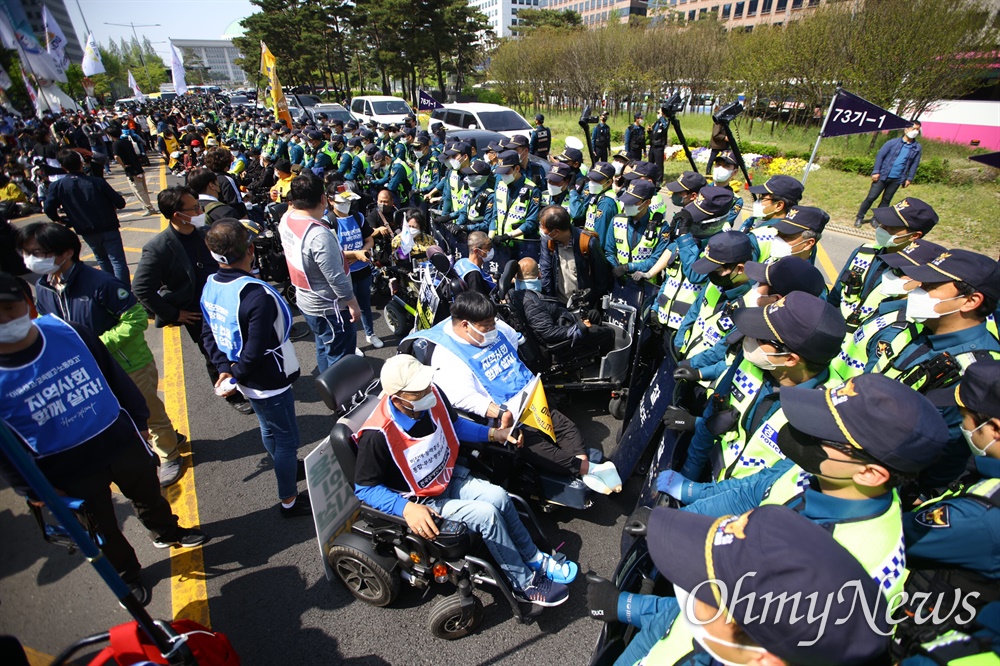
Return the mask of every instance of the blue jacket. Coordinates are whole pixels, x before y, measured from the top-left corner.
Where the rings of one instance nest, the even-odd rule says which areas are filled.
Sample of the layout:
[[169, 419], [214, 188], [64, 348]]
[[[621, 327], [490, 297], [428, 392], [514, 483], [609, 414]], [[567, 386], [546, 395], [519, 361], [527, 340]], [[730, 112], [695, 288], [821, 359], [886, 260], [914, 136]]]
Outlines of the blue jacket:
[[73, 230], [82, 235], [119, 229], [117, 210], [125, 208], [126, 202], [123, 196], [112, 188], [110, 184], [102, 178], [88, 176], [81, 173], [71, 173], [50, 185], [45, 200], [44, 212], [53, 221], [59, 222], [58, 209], [61, 205], [68, 219], [69, 225]]
[[[872, 174], [878, 174], [880, 182], [885, 180], [903, 145], [903, 138], [895, 138], [886, 142], [881, 148], [876, 157]], [[913, 146], [905, 160], [902, 181], [914, 181], [921, 157], [922, 147], [918, 142], [914, 141]]]

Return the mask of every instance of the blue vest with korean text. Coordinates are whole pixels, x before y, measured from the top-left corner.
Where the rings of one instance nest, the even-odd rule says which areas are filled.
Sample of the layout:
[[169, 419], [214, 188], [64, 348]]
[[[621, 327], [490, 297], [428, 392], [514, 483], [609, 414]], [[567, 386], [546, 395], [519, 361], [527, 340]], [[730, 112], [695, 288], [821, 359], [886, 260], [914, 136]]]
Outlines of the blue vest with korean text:
[[[364, 240], [361, 228], [358, 222], [356, 214], [346, 217], [337, 217], [338, 237], [341, 246], [344, 251], [357, 251], [362, 249], [364, 244]], [[356, 261], [351, 263], [350, 270], [352, 272], [358, 271], [366, 266], [368, 262], [362, 261]]]
[[275, 300], [283, 317], [283, 332], [278, 332], [282, 337], [283, 347], [289, 344], [289, 335], [291, 328], [292, 316], [289, 307], [282, 296], [270, 285], [256, 278], [244, 276], [227, 283], [221, 283], [216, 280], [216, 275], [211, 275], [208, 280], [203, 291], [201, 303], [203, 313], [209, 324], [218, 347], [230, 361], [235, 362], [239, 360], [243, 344], [242, 334], [239, 323], [239, 308], [243, 290], [252, 284], [262, 285]]
[[494, 281], [488, 272], [479, 267], [470, 260], [466, 258], [461, 258], [455, 262], [453, 269], [462, 278], [473, 272], [479, 272], [491, 289], [495, 287]]

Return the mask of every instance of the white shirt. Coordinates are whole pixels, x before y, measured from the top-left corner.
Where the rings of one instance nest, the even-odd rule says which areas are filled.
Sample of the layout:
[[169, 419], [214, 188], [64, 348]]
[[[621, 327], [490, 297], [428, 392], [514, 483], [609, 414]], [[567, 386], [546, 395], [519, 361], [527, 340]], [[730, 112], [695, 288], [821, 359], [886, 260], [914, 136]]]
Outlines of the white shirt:
[[[439, 343], [434, 349], [431, 359], [431, 365], [434, 369], [434, 384], [443, 391], [451, 404], [457, 409], [480, 416], [485, 417], [490, 404], [495, 402], [469, 366], [460, 358]], [[523, 337], [506, 323], [498, 319], [496, 323], [497, 329], [515, 348], [523, 341]], [[446, 334], [462, 344], [473, 346], [455, 333], [449, 319], [444, 327]]]

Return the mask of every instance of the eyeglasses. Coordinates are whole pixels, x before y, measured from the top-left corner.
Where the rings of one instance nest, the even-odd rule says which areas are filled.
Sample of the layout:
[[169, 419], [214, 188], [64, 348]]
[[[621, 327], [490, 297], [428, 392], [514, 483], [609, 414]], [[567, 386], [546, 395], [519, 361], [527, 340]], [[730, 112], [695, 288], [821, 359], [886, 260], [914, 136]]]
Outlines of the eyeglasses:
[[198, 212], [202, 211], [202, 208], [200, 204], [195, 204], [197, 205], [193, 208], [189, 208], [183, 209], [179, 212], [185, 213], [192, 212]]

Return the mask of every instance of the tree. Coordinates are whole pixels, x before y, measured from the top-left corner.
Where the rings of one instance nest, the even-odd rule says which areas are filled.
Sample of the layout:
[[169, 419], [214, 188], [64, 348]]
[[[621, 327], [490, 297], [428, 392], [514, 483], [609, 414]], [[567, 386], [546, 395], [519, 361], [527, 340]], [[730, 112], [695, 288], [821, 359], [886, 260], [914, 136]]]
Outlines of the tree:
[[539, 28], [562, 29], [574, 31], [583, 31], [582, 17], [578, 12], [571, 10], [533, 9], [522, 9], [518, 11], [516, 24], [510, 26], [511, 31], [517, 35], [527, 35]]

